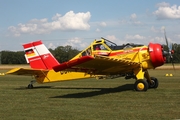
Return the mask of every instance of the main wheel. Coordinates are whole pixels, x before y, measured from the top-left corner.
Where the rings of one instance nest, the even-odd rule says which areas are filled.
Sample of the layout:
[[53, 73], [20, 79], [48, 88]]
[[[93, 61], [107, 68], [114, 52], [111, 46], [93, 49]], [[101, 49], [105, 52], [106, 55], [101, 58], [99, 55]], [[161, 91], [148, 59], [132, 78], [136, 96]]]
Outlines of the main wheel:
[[154, 77], [151, 77], [151, 82], [152, 83], [148, 82], [149, 86], [149, 88], [157, 88], [159, 84], [158, 79]]
[[134, 85], [134, 89], [137, 91], [147, 91], [148, 87], [148, 84], [146, 80], [136, 80], [135, 84]]

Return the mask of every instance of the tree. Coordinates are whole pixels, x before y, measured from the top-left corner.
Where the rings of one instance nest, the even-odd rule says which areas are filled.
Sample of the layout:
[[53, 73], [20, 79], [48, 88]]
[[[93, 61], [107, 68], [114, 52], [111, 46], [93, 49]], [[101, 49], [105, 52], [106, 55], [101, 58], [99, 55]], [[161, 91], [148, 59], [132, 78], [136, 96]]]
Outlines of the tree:
[[12, 52], [14, 51], [2, 51], [1, 54], [1, 63], [4, 64], [26, 64], [26, 61], [24, 56], [24, 52], [22, 51]]
[[79, 50], [71, 48], [73, 47], [68, 45], [66, 46], [62, 47], [64, 46], [60, 46], [56, 48], [55, 49], [53, 52], [51, 48], [51, 51], [52, 53], [55, 57], [60, 63], [65, 62], [69, 60], [74, 57], [74, 56], [80, 52]]

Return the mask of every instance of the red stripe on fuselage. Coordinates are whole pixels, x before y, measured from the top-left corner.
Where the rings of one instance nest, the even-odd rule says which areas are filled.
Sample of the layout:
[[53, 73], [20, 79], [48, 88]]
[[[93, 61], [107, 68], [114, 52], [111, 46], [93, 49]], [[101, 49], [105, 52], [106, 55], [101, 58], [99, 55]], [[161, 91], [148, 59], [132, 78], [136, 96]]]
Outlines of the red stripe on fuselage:
[[118, 50], [120, 51], [110, 53], [109, 57], [110, 56], [113, 56], [126, 54], [136, 52], [144, 50], [142, 51], [147, 50], [149, 49], [147, 47], [143, 47], [141, 48], [132, 49], [122, 50]]

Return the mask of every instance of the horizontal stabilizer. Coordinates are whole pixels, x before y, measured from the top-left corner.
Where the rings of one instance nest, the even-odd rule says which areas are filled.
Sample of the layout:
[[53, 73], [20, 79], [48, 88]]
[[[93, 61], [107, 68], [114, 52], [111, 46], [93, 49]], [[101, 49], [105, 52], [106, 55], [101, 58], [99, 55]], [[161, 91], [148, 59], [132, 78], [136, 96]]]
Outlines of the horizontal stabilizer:
[[39, 75], [45, 73], [49, 72], [47, 71], [49, 70], [40, 70], [32, 69], [28, 68], [30, 69], [26, 68], [16, 68], [12, 69], [10, 71], [6, 72], [6, 74], [19, 75], [27, 75], [25, 76]]
[[80, 79], [89, 78], [91, 77], [91, 75], [83, 73], [84, 72], [65, 72], [67, 71], [60, 72], [56, 72], [53, 70], [41, 70], [33, 69], [19, 68], [15, 68], [11, 70], [6, 73], [6, 74], [19, 75], [30, 76], [34, 76], [34, 77], [38, 83], [42, 83], [53, 82], [61, 81], [76, 80]]

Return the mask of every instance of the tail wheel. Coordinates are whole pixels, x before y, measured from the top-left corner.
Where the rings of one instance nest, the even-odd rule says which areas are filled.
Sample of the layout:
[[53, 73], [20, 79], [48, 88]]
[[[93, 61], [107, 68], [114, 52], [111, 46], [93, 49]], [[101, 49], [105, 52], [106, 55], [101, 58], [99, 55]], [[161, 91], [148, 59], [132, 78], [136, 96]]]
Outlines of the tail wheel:
[[32, 83], [31, 85], [30, 83], [28, 86], [28, 89], [32, 89], [33, 87]]
[[137, 80], [134, 85], [134, 89], [137, 91], [147, 91], [148, 87], [148, 84], [146, 80]]
[[154, 77], [151, 77], [151, 82], [152, 83], [148, 82], [149, 86], [149, 88], [157, 88], [159, 84], [158, 79]]

